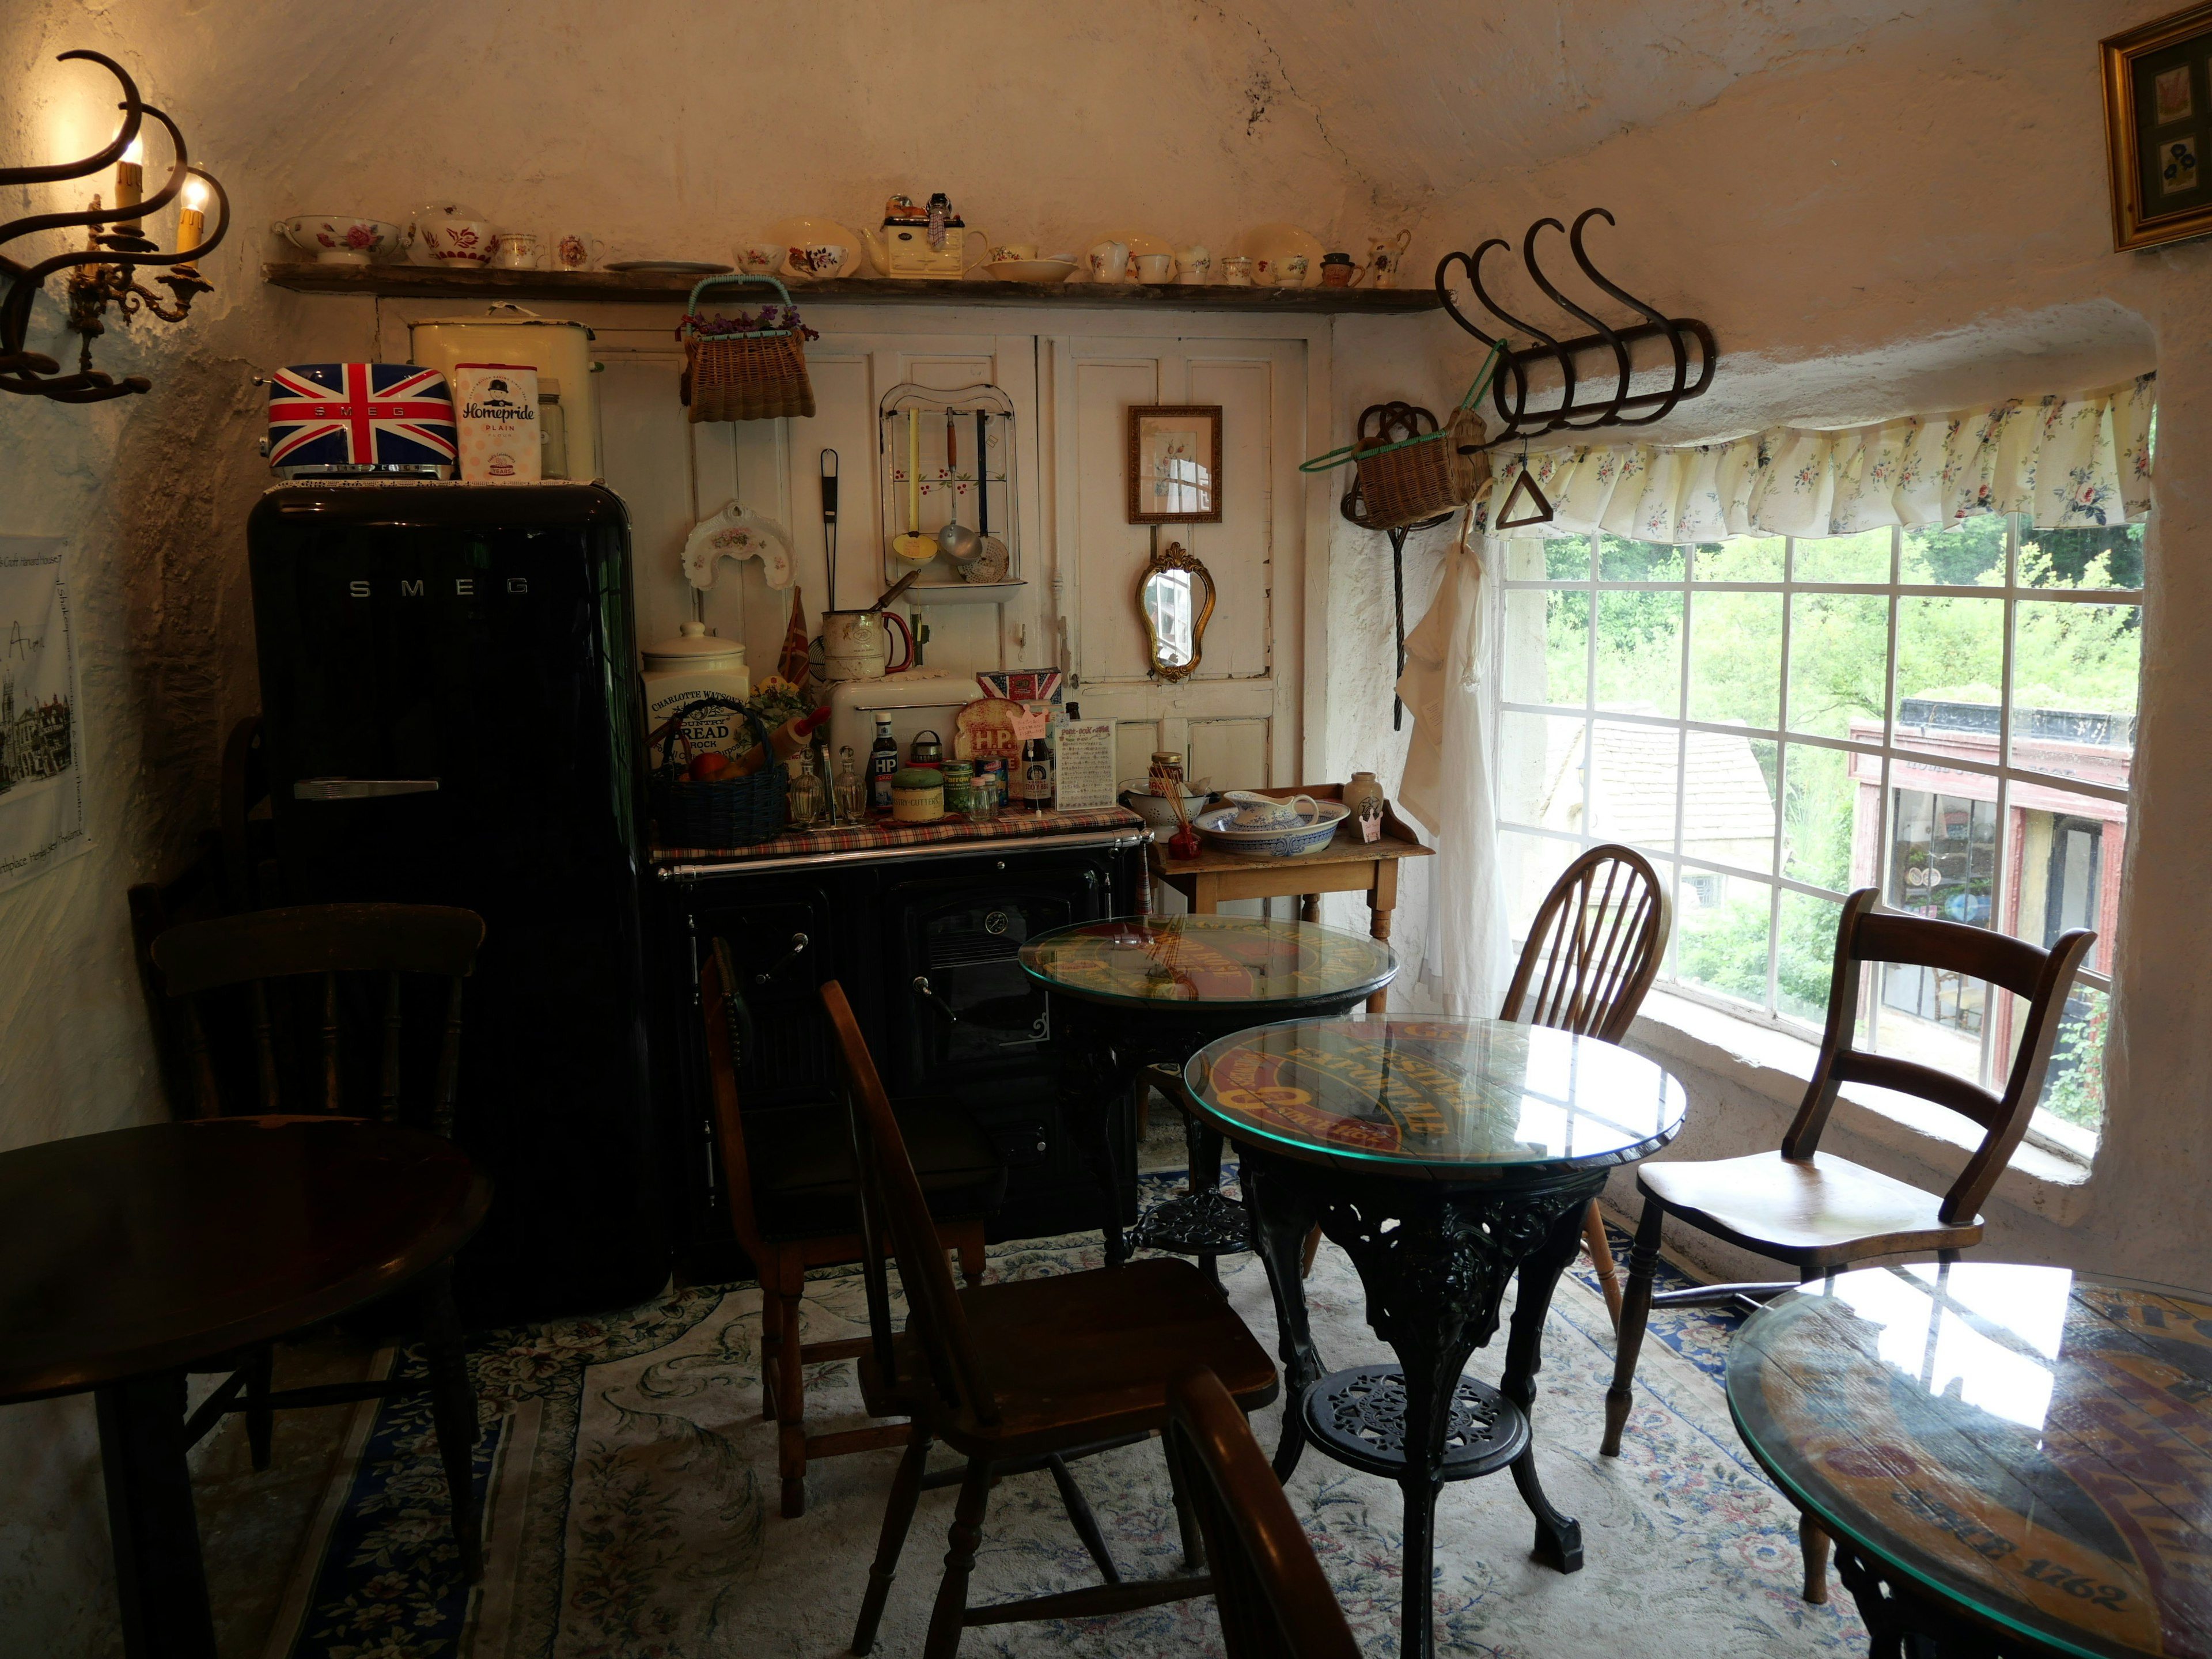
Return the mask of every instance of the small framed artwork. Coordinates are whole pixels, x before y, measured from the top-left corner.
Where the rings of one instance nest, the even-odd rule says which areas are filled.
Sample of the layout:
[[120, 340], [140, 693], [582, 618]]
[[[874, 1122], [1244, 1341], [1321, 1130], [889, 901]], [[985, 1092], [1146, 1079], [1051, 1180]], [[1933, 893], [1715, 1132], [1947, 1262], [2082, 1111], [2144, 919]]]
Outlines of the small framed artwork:
[[2212, 135], [2212, 3], [2207, 3], [2102, 40], [2103, 82], [2115, 248], [2122, 252], [2212, 234], [2212, 165], [2203, 148]]
[[1127, 520], [1132, 524], [1215, 523], [1221, 522], [1222, 405], [1131, 406], [1127, 415]]

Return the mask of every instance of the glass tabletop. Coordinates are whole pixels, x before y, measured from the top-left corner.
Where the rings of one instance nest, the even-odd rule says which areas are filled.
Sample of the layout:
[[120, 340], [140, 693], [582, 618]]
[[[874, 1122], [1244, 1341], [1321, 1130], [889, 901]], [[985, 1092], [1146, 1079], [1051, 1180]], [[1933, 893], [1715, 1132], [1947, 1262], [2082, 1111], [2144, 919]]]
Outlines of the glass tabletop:
[[1449, 1176], [1498, 1167], [1591, 1168], [1636, 1161], [1664, 1146], [1680, 1130], [1687, 1104], [1680, 1083], [1650, 1060], [1594, 1038], [1490, 1019], [1390, 1015], [1385, 1018], [1286, 1021], [1237, 1033], [1201, 1048], [1187, 1064], [1184, 1080], [1206, 1112], [1228, 1134], [1312, 1160], [1423, 1169]]
[[1313, 923], [1215, 915], [1115, 918], [1061, 928], [1027, 943], [1019, 954], [1023, 969], [1052, 989], [1110, 1003], [1238, 1005], [1290, 1005], [1335, 997], [1355, 999], [1389, 984], [1399, 966], [1389, 947], [1372, 939]]
[[1855, 1270], [1785, 1294], [1749, 1319], [1732, 1341], [1726, 1382], [1732, 1413], [1747, 1444], [1799, 1503], [1928, 1589], [2061, 1652], [2086, 1656], [2212, 1654], [2212, 1294], [2033, 1267], [1974, 1261]]

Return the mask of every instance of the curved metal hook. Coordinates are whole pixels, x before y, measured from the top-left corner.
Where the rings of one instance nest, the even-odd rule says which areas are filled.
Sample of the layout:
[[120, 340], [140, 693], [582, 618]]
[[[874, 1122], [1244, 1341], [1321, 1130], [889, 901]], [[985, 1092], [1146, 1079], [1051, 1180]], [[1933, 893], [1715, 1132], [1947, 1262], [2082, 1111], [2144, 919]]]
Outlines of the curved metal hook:
[[1554, 284], [1542, 270], [1535, 252], [1536, 233], [1546, 226], [1566, 233], [1566, 228], [1556, 219], [1546, 217], [1531, 225], [1524, 244], [1523, 260], [1534, 283], [1562, 309], [1592, 327], [1612, 350], [1617, 365], [1618, 382], [1613, 398], [1587, 421], [1577, 422], [1565, 419], [1566, 411], [1573, 406], [1574, 380], [1570, 366], [1559, 414], [1547, 429], [1586, 429], [1603, 426], [1614, 418], [1629, 393], [1632, 377], [1631, 355], [1625, 341], [1602, 319], [1577, 305]]
[[1486, 333], [1460, 310], [1447, 284], [1447, 272], [1455, 261], [1467, 268], [1472, 282], [1474, 261], [1492, 245], [1504, 245], [1497, 239], [1492, 239], [1471, 256], [1464, 252], [1454, 251], [1446, 254], [1439, 260], [1435, 274], [1434, 285], [1444, 310], [1455, 324], [1486, 345], [1493, 346], [1498, 343], [1494, 337]]
[[[1686, 352], [1680, 331], [1670, 319], [1603, 276], [1588, 256], [1583, 242], [1583, 231], [1590, 218], [1602, 216], [1610, 228], [1618, 226], [1609, 210], [1593, 207], [1578, 216], [1569, 235], [1571, 252], [1586, 276], [1602, 290], [1642, 314], [1666, 335], [1674, 362], [1674, 386], [1652, 411], [1638, 416], [1617, 418], [1615, 424], [1650, 424], [1668, 414], [1686, 393], [1687, 374]], [[1623, 393], [1627, 390], [1624, 368]], [[1709, 374], [1711, 357], [1706, 358]]]
[[0, 168], [0, 186], [56, 181], [82, 177], [108, 167], [122, 157], [139, 132], [142, 106], [135, 82], [119, 64], [98, 52], [80, 49], [59, 53], [56, 61], [86, 60], [100, 64], [117, 77], [125, 96], [122, 106], [127, 112], [124, 125], [108, 147], [85, 160], [43, 167]]

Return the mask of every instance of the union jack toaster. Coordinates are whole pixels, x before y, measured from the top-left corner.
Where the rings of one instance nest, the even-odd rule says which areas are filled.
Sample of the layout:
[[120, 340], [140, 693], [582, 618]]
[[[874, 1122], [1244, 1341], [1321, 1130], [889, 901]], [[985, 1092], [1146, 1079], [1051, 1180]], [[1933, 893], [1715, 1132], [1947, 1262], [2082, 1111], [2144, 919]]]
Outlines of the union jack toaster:
[[451, 477], [457, 463], [456, 413], [446, 378], [439, 371], [406, 364], [334, 362], [290, 366], [276, 370], [269, 380], [268, 434], [260, 446], [277, 475], [284, 478], [368, 475]]

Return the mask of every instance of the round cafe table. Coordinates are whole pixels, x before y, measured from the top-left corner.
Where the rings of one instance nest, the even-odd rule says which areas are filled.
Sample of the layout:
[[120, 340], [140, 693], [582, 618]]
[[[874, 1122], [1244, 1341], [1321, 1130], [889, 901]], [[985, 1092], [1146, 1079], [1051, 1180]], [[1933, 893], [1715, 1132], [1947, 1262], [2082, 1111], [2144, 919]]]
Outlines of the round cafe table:
[[[1060, 1056], [1062, 1099], [1085, 1133], [1091, 1170], [1105, 1194], [1103, 1229], [1107, 1261], [1117, 1266], [1127, 1257], [1121, 1225], [1120, 1183], [1113, 1153], [1115, 1125], [1142, 1068], [1159, 1062], [1178, 1066], [1205, 1043], [1259, 1022], [1297, 1014], [1334, 1014], [1358, 1008], [1389, 983], [1399, 969], [1395, 955], [1381, 941], [1314, 923], [1206, 915], [1114, 918], [1071, 926], [1038, 937], [1021, 949], [1020, 964], [1048, 993], [1054, 1043]], [[1245, 1206], [1219, 1191], [1221, 1140], [1210, 1127], [1186, 1114], [1190, 1190], [1155, 1206], [1138, 1222], [1133, 1244], [1195, 1255], [1217, 1285], [1216, 1256], [1253, 1248]]]
[[[1401, 1653], [1425, 1659], [1432, 1651], [1433, 1508], [1443, 1483], [1509, 1469], [1536, 1523], [1535, 1554], [1563, 1572], [1582, 1566], [1580, 1526], [1550, 1505], [1536, 1475], [1530, 1419], [1543, 1325], [1557, 1280], [1578, 1250], [1583, 1211], [1613, 1169], [1644, 1159], [1680, 1133], [1686, 1108], [1682, 1085], [1655, 1063], [1597, 1039], [1498, 1021], [1406, 1016], [1276, 1023], [1222, 1037], [1190, 1056], [1180, 1079], [1188, 1107], [1238, 1146], [1242, 1184], [1276, 1304], [1281, 1354], [1291, 1384], [1275, 1473], [1287, 1480], [1308, 1440], [1337, 1461], [1398, 1480], [1404, 1499]], [[1401, 1361], [1325, 1374], [1307, 1322], [1300, 1266], [1302, 1241], [1315, 1224], [1350, 1257], [1363, 1282], [1371, 1327]], [[1496, 1334], [1504, 1291], [1517, 1271], [1520, 1279], [1502, 1378], [1496, 1389], [1462, 1374], [1470, 1354]]]
[[185, 1370], [196, 1363], [284, 1334], [373, 1300], [444, 1260], [473, 1232], [489, 1204], [489, 1186], [449, 1142], [396, 1125], [331, 1117], [240, 1117], [172, 1122], [56, 1140], [0, 1154], [0, 1405], [90, 1390], [94, 1395], [125, 1652], [132, 1659], [216, 1659], [216, 1643], [186, 1459]]
[[1787, 1292], [1751, 1316], [1732, 1339], [1726, 1383], [1731, 1412], [1747, 1446], [1781, 1487], [1835, 1540], [1838, 1569], [1881, 1656], [2082, 1656], [2086, 1659], [2212, 1654], [2212, 1294], [2037, 1267], [1966, 1261], [1848, 1271]]

